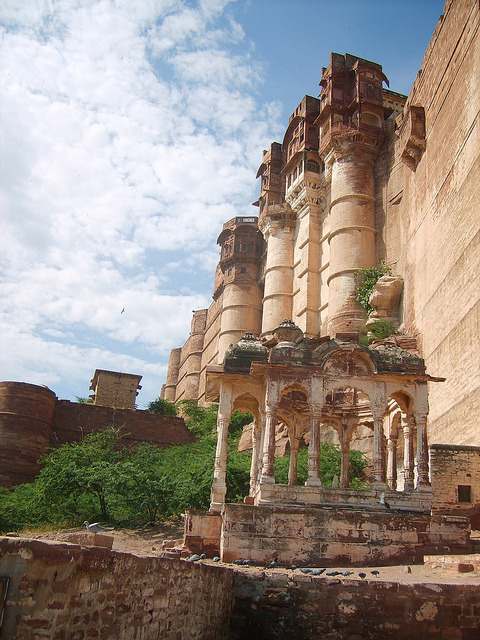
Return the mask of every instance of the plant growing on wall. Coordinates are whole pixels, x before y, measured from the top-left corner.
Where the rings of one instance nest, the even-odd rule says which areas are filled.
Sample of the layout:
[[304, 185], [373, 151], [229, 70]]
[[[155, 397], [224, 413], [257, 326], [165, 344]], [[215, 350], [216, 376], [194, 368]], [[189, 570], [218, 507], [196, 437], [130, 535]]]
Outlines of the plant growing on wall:
[[385, 265], [383, 261], [379, 267], [374, 267], [366, 269], [360, 269], [355, 271], [355, 275], [359, 278], [360, 282], [357, 288], [357, 292], [356, 299], [366, 311], [368, 318], [373, 310], [369, 303], [369, 299], [373, 288], [377, 281], [384, 275], [391, 275], [391, 269]]

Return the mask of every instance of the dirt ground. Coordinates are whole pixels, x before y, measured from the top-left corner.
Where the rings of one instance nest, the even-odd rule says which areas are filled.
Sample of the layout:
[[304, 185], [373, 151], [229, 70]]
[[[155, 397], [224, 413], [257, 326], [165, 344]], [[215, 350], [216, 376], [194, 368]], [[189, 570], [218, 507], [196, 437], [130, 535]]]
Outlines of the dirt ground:
[[[476, 571], [464, 573], [458, 571], [457, 565], [447, 570], [443, 567], [436, 568], [426, 565], [410, 565], [409, 569], [405, 566], [352, 568], [348, 567], [340, 567], [330, 568], [320, 576], [312, 579], [324, 579], [331, 570], [344, 571], [352, 571], [352, 575], [335, 577], [344, 581], [361, 578], [360, 573], [366, 573], [365, 580], [372, 580], [404, 583], [409, 584], [429, 583], [434, 584], [471, 584], [480, 586], [480, 572]], [[183, 537], [183, 518], [173, 518], [165, 522], [136, 529], [110, 529], [107, 533], [114, 536], [113, 550], [140, 556], [159, 556], [162, 552], [162, 544], [164, 540], [175, 540]], [[23, 532], [22, 537], [47, 540], [68, 541], [68, 534], [84, 532], [85, 528], [76, 528], [45, 532]], [[293, 570], [282, 567], [271, 569], [260, 567], [241, 567], [232, 564], [220, 563], [239, 571], [246, 572], [259, 576], [271, 573], [301, 574], [300, 568]], [[480, 532], [475, 532], [472, 537], [480, 541]], [[208, 564], [214, 564], [211, 559], [198, 561]], [[372, 574], [374, 570], [379, 571], [378, 575]]]

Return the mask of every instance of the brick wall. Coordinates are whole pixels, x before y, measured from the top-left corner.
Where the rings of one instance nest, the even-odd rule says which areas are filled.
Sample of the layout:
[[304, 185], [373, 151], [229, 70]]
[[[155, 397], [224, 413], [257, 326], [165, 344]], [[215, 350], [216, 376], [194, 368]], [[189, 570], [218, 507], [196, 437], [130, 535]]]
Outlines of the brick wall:
[[295, 574], [275, 575], [250, 570], [248, 574], [236, 573], [234, 583], [234, 607], [231, 620], [229, 640], [271, 640], [281, 638], [300, 640], [326, 639], [333, 640], [427, 640], [478, 640], [480, 625], [479, 585], [425, 584], [406, 584], [355, 579], [344, 581], [338, 579]]
[[39, 640], [43, 639], [56, 640], [158, 640], [220, 640], [225, 638], [231, 604], [232, 584], [232, 572], [225, 568], [194, 564], [182, 560], [138, 557], [105, 549], [11, 538], [0, 538], [0, 575], [9, 574], [11, 578], [1, 637], [6, 639]]
[[176, 444], [185, 444], [193, 442], [194, 438], [187, 428], [183, 419], [157, 415], [140, 410], [117, 409], [95, 405], [74, 403], [66, 400], [58, 400], [55, 407], [51, 445], [57, 446], [67, 442], [80, 441], [83, 435], [113, 426], [126, 434], [125, 439], [126, 444], [136, 444], [143, 441], [150, 441], [160, 447], [166, 447]]
[[431, 481], [434, 494], [433, 511], [439, 513], [457, 513], [472, 517], [472, 527], [480, 530], [480, 447], [463, 447], [451, 445], [431, 445], [429, 449]]
[[187, 428], [182, 418], [155, 415], [147, 411], [120, 409], [96, 405], [75, 403], [65, 400], [58, 400], [53, 391], [45, 387], [25, 383], [11, 382], [0, 382], [0, 486], [6, 487], [33, 481], [40, 470], [37, 460], [45, 454], [49, 446], [56, 447], [65, 443], [81, 441], [84, 436], [93, 431], [99, 431], [112, 426], [118, 428], [125, 436], [125, 444], [130, 447], [146, 440], [163, 448], [175, 445], [186, 444], [194, 441], [194, 437]]

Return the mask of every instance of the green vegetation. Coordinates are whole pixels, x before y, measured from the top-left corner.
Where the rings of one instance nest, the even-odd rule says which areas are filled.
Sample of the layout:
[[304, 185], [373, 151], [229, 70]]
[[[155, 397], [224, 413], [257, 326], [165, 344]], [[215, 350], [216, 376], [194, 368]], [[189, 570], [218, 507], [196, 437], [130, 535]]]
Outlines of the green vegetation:
[[355, 275], [361, 278], [360, 283], [357, 288], [357, 294], [356, 299], [367, 312], [367, 318], [373, 310], [369, 303], [369, 299], [373, 288], [377, 281], [384, 275], [391, 275], [391, 269], [383, 264], [383, 260], [380, 266], [366, 269], [360, 269], [355, 271]]
[[153, 414], [169, 416], [174, 417], [178, 415], [178, 407], [173, 403], [167, 400], [158, 398], [155, 400], [150, 402], [147, 407], [148, 411]]
[[[341, 453], [338, 446], [330, 443], [322, 443], [321, 448], [319, 470], [322, 486], [331, 487], [334, 476], [340, 477], [341, 457]], [[367, 466], [368, 462], [363, 453], [355, 450], [351, 450], [349, 455], [350, 463], [351, 481], [350, 486], [356, 488], [364, 488], [360, 480], [363, 470]], [[276, 458], [275, 463], [275, 479], [278, 484], [286, 484], [288, 481], [288, 474], [290, 455], [287, 455], [282, 458]], [[298, 484], [303, 485], [307, 479], [308, 475], [308, 450], [304, 448], [298, 451], [297, 466]]]
[[[125, 447], [119, 430], [109, 429], [86, 436], [82, 442], [67, 444], [51, 451], [42, 459], [43, 467], [35, 482], [10, 489], [0, 489], [0, 532], [47, 525], [66, 526], [80, 525], [85, 519], [130, 525], [153, 521], [182, 513], [187, 508], [208, 509], [216, 449], [216, 405], [206, 408], [198, 407], [196, 402], [188, 400], [181, 403], [180, 409], [186, 420], [187, 426], [197, 437], [196, 442], [190, 445], [176, 446], [163, 450], [146, 442], [131, 450]], [[238, 444], [243, 426], [252, 420], [252, 415], [236, 412], [232, 415], [228, 439], [227, 502], [239, 502], [248, 494], [251, 452], [238, 452]], [[334, 475], [340, 474], [340, 453], [335, 445], [323, 445], [320, 472], [324, 484], [328, 486]], [[366, 464], [363, 454], [351, 451], [352, 478], [358, 478]], [[277, 459], [275, 469], [277, 482], [287, 482], [289, 458]], [[299, 482], [303, 483], [307, 476], [307, 450], [299, 452]]]

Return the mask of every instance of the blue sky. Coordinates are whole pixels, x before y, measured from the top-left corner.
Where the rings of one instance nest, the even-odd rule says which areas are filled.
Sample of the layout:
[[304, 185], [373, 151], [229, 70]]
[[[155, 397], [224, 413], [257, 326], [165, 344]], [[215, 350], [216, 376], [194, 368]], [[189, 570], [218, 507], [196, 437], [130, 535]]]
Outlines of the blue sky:
[[164, 380], [170, 348], [181, 345], [188, 335], [192, 310], [209, 306], [217, 254], [216, 238], [223, 222], [236, 215], [256, 213], [250, 204], [257, 196], [256, 172], [263, 150], [274, 140], [281, 140], [289, 116], [305, 94], [316, 95], [322, 67], [328, 64], [330, 51], [355, 54], [382, 64], [392, 90], [408, 94], [444, 4], [435, 0], [315, 0], [92, 0], [3, 0], [0, 12], [3, 54], [1, 116], [2, 131], [1, 186], [2, 235], [0, 378], [48, 385], [62, 399], [86, 395], [95, 367], [143, 375], [140, 408], [157, 396]]

